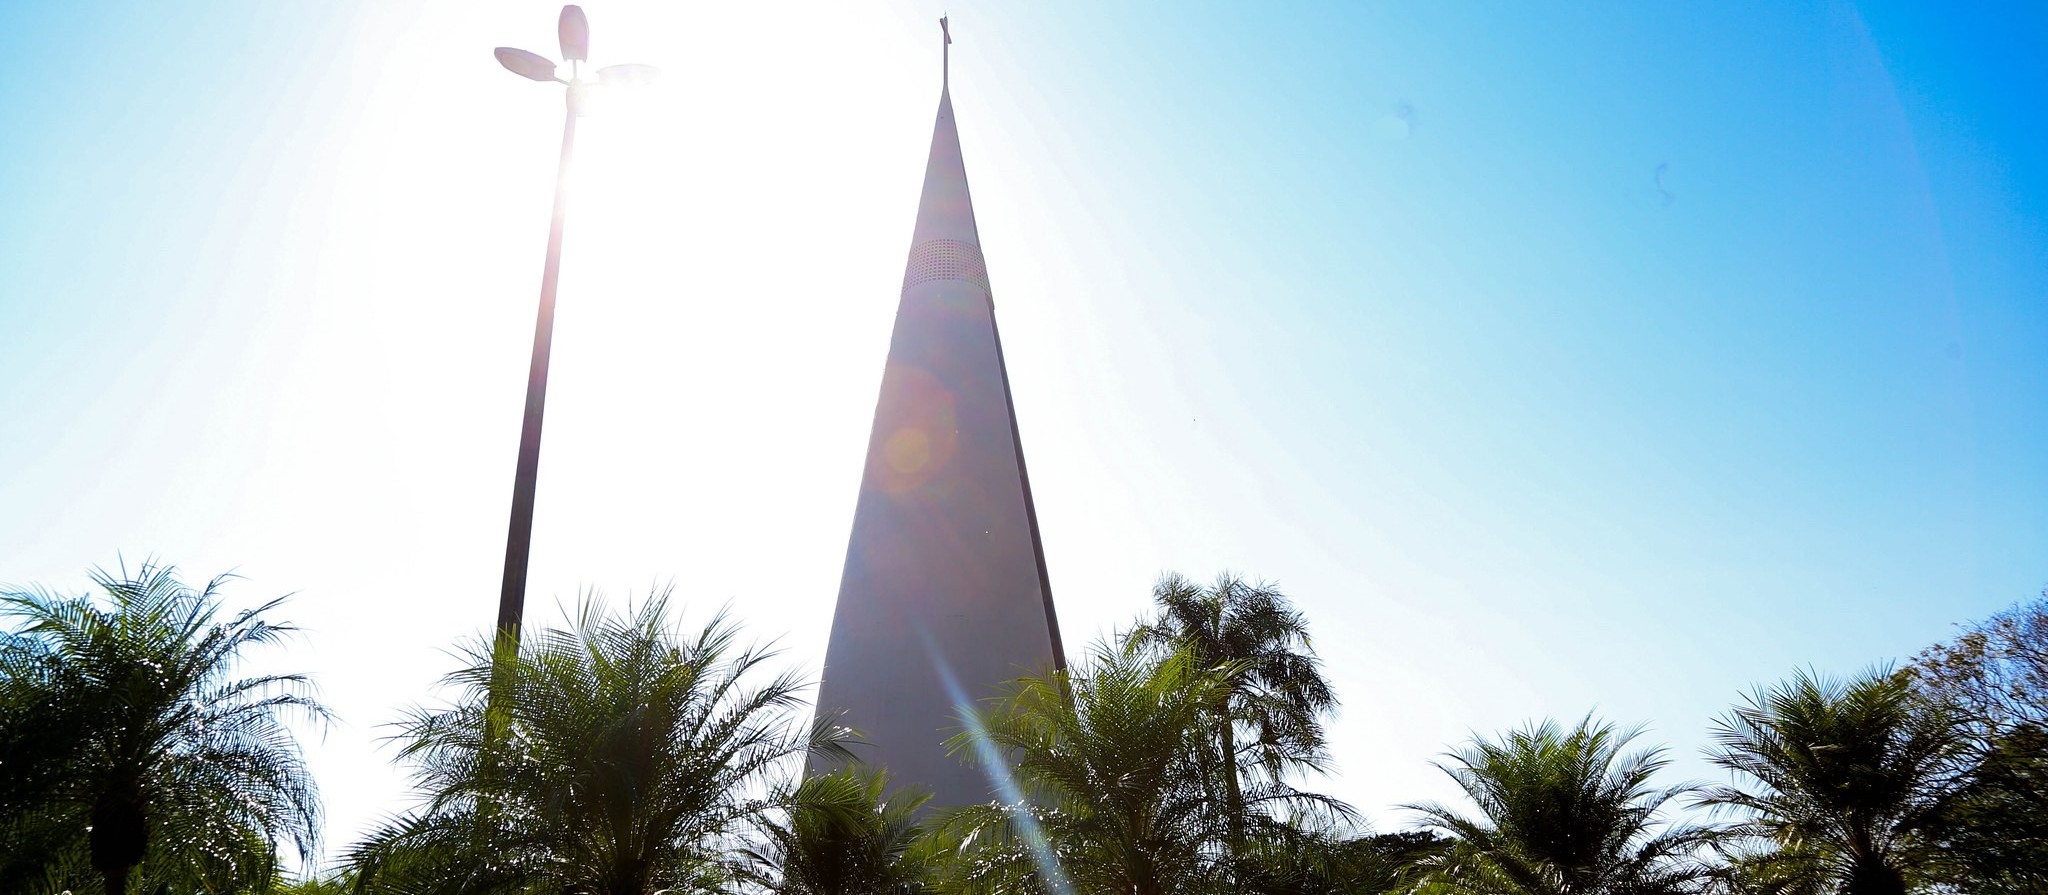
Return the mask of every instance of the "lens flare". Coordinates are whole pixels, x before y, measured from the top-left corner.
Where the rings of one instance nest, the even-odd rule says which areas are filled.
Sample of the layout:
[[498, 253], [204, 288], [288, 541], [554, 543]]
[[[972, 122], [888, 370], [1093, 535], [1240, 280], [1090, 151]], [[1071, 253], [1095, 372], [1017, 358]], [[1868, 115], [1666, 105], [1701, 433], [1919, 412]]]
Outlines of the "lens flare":
[[1026, 799], [1010, 771], [1008, 762], [989, 740], [979, 714], [942, 655], [929, 631], [922, 623], [917, 623], [917, 631], [957, 714], [970, 733], [976, 752], [977, 761], [987, 775], [993, 789], [1016, 821], [1033, 861], [1050, 890], [1057, 895], [1074, 895], [1062, 871], [1043, 831], [1032, 814]]

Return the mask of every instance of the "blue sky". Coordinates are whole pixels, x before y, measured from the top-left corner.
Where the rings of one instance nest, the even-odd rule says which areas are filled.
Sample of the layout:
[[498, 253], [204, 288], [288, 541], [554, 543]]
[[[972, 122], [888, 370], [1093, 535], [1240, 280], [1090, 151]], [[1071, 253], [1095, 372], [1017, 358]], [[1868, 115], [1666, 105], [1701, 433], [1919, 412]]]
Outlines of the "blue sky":
[[[1840, 674], [1901, 657], [2048, 584], [2048, 129], [2033, 106], [2048, 90], [2048, 12], [2025, 5], [1931, 9], [1904, 4], [1304, 5], [953, 4], [955, 100], [1062, 623], [1071, 645], [1129, 621], [1162, 570], [1274, 578], [1307, 609], [1346, 707], [1335, 729], [1340, 774], [1326, 785], [1394, 828], [1402, 802], [1450, 796], [1428, 761], [1448, 743], [1545, 715], [1641, 722], [1698, 778], [1707, 721], [1746, 689], [1805, 665]], [[561, 99], [495, 68], [492, 45], [552, 49], [550, 3], [12, 5], [0, 9], [11, 133], [0, 145], [0, 508], [0, 581], [80, 588], [88, 566], [154, 554], [200, 575], [237, 567], [243, 601], [285, 592], [309, 635], [280, 661], [313, 670], [344, 721], [313, 747], [339, 844], [400, 797], [379, 730], [451, 665], [445, 647], [492, 618]], [[594, 58], [660, 64], [664, 80], [585, 121], [565, 267], [529, 618], [589, 587], [620, 599], [672, 578], [698, 613], [727, 602], [804, 665], [820, 660], [938, 88], [936, 3], [688, 7], [593, 0]]]

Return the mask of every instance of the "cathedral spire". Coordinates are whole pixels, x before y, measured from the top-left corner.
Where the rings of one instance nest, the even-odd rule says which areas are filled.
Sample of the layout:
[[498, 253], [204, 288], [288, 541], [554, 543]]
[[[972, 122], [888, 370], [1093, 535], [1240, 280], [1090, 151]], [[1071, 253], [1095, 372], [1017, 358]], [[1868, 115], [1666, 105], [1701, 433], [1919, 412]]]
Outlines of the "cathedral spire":
[[862, 734], [854, 755], [870, 766], [887, 767], [894, 783], [931, 791], [933, 808], [985, 802], [998, 788], [985, 772], [947, 754], [943, 742], [963, 727], [963, 717], [1007, 680], [1065, 666], [1039, 533], [949, 91], [950, 34], [942, 18], [942, 90], [892, 337], [878, 399], [818, 697], [819, 712]]

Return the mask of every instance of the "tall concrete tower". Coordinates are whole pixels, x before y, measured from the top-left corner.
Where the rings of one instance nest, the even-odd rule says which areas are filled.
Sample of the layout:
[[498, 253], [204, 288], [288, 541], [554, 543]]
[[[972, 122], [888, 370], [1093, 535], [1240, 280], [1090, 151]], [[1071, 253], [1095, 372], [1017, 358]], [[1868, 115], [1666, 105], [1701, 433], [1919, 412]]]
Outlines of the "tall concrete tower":
[[947, 755], [942, 743], [961, 728], [961, 711], [974, 707], [1004, 681], [1065, 665], [1055, 614], [949, 92], [950, 37], [941, 18], [946, 66], [919, 208], [871, 435], [819, 693], [819, 712], [834, 712], [866, 740], [854, 751], [866, 765], [887, 767], [893, 782], [929, 788], [935, 808], [986, 801], [994, 790], [984, 771]]

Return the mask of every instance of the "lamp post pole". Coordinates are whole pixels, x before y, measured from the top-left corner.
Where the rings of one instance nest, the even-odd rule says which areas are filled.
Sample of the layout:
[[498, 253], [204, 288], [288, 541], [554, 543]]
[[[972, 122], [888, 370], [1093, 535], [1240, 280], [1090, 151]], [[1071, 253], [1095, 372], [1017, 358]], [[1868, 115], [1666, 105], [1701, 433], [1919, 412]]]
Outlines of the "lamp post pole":
[[[568, 80], [557, 76], [555, 63], [537, 53], [499, 46], [494, 53], [503, 67], [530, 80], [565, 84], [566, 112], [525, 402], [495, 637], [496, 649], [517, 648], [522, 621], [532, 535], [538, 467], [567, 201], [566, 190], [577, 123], [587, 91], [594, 86], [580, 78], [580, 66], [588, 59], [588, 24], [579, 6], [564, 6], [557, 26], [563, 56], [572, 68]], [[641, 84], [650, 81], [656, 73], [650, 65], [614, 65], [598, 70], [600, 83]]]
[[566, 210], [566, 182], [573, 151], [580, 90], [573, 84], [567, 92], [566, 113], [526, 394], [496, 630], [497, 636], [516, 646], [522, 621], [533, 523], [536, 486]]

